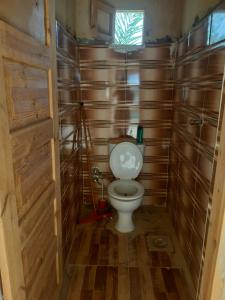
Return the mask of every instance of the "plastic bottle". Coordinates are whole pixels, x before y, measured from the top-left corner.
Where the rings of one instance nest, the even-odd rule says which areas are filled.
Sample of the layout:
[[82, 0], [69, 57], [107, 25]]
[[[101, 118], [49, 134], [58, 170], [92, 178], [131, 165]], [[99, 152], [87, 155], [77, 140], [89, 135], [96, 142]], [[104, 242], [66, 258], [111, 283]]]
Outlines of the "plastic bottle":
[[143, 144], [143, 127], [142, 126], [138, 126], [137, 133], [137, 139], [136, 137], [137, 144]]

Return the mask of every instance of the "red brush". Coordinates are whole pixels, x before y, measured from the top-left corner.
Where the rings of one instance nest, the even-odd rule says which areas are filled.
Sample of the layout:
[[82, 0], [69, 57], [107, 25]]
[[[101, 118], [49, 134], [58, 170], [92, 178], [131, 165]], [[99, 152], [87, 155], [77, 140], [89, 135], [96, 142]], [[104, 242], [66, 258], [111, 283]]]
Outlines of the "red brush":
[[[95, 205], [93, 205], [94, 211], [93, 213], [92, 213], [88, 216], [80, 220], [81, 225], [82, 224], [87, 223], [91, 223], [97, 221], [99, 221], [112, 216], [112, 213], [111, 208], [108, 204], [106, 199], [104, 199], [104, 184], [102, 175], [99, 169], [96, 168], [92, 169], [92, 178], [96, 179], [94, 181], [98, 183], [101, 184], [102, 189], [101, 197], [98, 201], [98, 204], [97, 209]], [[99, 181], [99, 179], [101, 179], [101, 183]], [[93, 199], [93, 204], [95, 203]]]
[[98, 204], [98, 209], [97, 207], [98, 212], [104, 211], [107, 207], [107, 203], [105, 199], [99, 199]]
[[98, 207], [96, 212], [95, 210], [93, 213], [86, 217], [81, 219], [79, 222], [81, 224], [91, 223], [97, 221], [99, 221], [112, 216], [112, 212], [107, 204], [106, 200], [104, 199], [100, 199], [98, 203]]

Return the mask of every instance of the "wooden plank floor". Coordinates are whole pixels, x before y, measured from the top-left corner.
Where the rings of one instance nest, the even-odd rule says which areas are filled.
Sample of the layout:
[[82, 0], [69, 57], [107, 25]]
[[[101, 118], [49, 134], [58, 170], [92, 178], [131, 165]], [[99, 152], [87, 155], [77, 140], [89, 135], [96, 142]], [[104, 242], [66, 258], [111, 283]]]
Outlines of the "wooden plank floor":
[[73, 247], [70, 256], [67, 271], [67, 279], [64, 283], [64, 287], [62, 297], [63, 300], [103, 300], [148, 300], [189, 300], [192, 298], [187, 295], [187, 290], [185, 285], [182, 271], [179, 264], [179, 258], [174, 246], [171, 252], [163, 251], [151, 251], [148, 246], [147, 239], [148, 235], [162, 235], [169, 236], [173, 242], [173, 230], [165, 210], [159, 209], [155, 209], [141, 208], [136, 212], [135, 217], [136, 230], [128, 234], [120, 234], [114, 229], [115, 219], [111, 220], [106, 220], [92, 224], [82, 225], [78, 225]]

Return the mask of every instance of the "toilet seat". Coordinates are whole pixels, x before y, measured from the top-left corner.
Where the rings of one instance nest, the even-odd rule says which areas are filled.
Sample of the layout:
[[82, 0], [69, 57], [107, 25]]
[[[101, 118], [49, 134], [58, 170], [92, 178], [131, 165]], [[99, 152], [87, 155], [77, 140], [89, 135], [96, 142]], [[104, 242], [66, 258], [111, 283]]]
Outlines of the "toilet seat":
[[119, 201], [123, 201], [126, 202], [135, 200], [138, 198], [142, 197], [144, 194], [144, 189], [143, 185], [138, 182], [134, 180], [126, 180], [120, 179], [112, 182], [108, 187], [108, 191], [109, 195], [113, 197]]
[[141, 170], [143, 165], [143, 157], [141, 152], [138, 147], [134, 144], [129, 142], [123, 142], [115, 146], [110, 154], [110, 162], [109, 160], [110, 167], [114, 176], [122, 180], [129, 180], [137, 178], [140, 173]]

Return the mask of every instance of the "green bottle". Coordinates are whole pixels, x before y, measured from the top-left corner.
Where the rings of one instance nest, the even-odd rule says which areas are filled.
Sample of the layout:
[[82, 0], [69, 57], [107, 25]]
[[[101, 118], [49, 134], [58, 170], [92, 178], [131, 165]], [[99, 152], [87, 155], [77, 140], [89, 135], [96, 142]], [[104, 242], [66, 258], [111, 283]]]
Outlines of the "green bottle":
[[137, 139], [136, 137], [137, 144], [143, 144], [143, 127], [142, 126], [138, 126], [137, 133]]

